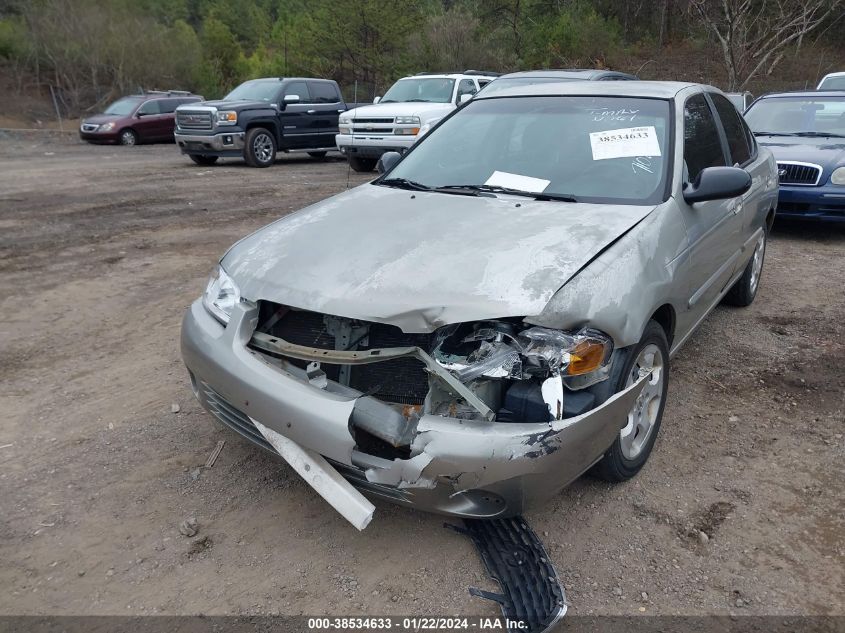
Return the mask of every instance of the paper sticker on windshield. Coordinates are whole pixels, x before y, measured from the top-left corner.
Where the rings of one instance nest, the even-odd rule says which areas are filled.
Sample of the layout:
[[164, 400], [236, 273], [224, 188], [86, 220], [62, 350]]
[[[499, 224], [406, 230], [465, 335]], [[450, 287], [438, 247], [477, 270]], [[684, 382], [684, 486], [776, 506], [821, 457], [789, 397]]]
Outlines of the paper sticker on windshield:
[[589, 133], [592, 150], [593, 160], [601, 160], [625, 157], [650, 156], [661, 156], [660, 150], [654, 126], [646, 126], [611, 130]]
[[548, 186], [551, 181], [505, 172], [495, 171], [484, 184], [486, 185], [502, 187], [535, 193], [542, 193]]

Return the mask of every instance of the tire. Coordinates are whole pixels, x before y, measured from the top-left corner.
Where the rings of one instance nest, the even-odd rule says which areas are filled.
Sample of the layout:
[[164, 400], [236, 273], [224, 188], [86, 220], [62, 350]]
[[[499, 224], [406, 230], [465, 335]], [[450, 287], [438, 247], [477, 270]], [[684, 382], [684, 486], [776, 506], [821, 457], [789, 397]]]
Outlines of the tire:
[[756, 243], [754, 252], [742, 275], [728, 292], [723, 299], [724, 304], [747, 308], [754, 300], [759, 288], [759, 284], [762, 273], [768, 234], [767, 228], [764, 224], [761, 236]]
[[368, 158], [363, 158], [354, 156], [350, 156], [348, 159], [349, 164], [354, 171], [359, 172], [371, 172], [375, 167], [378, 159]]
[[120, 132], [119, 139], [119, 144], [126, 146], [135, 146], [138, 142], [138, 135], [134, 130], [130, 129], [125, 129]]
[[612, 372], [610, 379], [615, 381], [614, 392], [619, 392], [637, 380], [640, 368], [652, 367], [652, 375], [628, 416], [628, 422], [593, 470], [596, 476], [610, 482], [620, 482], [628, 480], [637, 474], [649, 458], [660, 428], [665, 405], [668, 385], [669, 362], [668, 341], [663, 329], [656, 321], [649, 321], [639, 342], [630, 348], [621, 360], [621, 370]]
[[271, 132], [265, 128], [259, 127], [255, 127], [247, 131], [245, 139], [244, 157], [247, 164], [252, 167], [266, 168], [274, 164], [277, 150], [276, 140]]
[[205, 166], [209, 166], [213, 165], [217, 162], [219, 157], [215, 156], [192, 154], [188, 155], [192, 161], [198, 165]]
[[321, 160], [325, 159], [327, 152], [325, 151], [318, 151], [316, 152], [308, 152], [308, 156], [309, 156], [316, 159]]

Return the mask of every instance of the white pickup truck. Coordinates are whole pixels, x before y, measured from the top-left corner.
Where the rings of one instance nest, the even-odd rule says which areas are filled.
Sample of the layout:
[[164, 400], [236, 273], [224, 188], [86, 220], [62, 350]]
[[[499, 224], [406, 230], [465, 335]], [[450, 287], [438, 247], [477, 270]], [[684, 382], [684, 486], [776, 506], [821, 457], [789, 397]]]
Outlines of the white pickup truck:
[[497, 73], [467, 70], [461, 73], [421, 73], [400, 79], [380, 98], [376, 97], [374, 104], [356, 108], [343, 113], [339, 120], [339, 133], [336, 137], [336, 144], [340, 152], [346, 155], [350, 165], [357, 172], [372, 171], [381, 155], [389, 151], [404, 152], [412, 146], [419, 136], [487, 84], [497, 77]]

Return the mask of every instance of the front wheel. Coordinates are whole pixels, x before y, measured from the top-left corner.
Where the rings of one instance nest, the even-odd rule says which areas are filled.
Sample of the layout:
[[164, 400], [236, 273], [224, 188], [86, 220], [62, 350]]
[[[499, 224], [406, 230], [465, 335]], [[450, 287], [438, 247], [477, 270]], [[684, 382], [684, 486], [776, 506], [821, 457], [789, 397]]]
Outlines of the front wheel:
[[653, 448], [662, 420], [668, 386], [669, 358], [667, 337], [662, 327], [656, 321], [649, 321], [641, 339], [625, 356], [621, 372], [615, 373], [616, 379], [615, 392], [621, 391], [635, 383], [642, 376], [649, 375], [642, 391], [628, 415], [623, 428], [594, 470], [597, 476], [611, 482], [622, 482], [635, 476], [645, 464]]
[[251, 129], [246, 133], [245, 142], [244, 157], [248, 165], [255, 167], [268, 167], [274, 164], [277, 150], [276, 142], [271, 132], [264, 128], [257, 127]]
[[137, 133], [130, 129], [122, 130], [119, 136], [119, 141], [121, 145], [128, 146], [133, 146], [137, 144], [138, 140]]
[[363, 158], [354, 156], [350, 156], [348, 159], [349, 164], [354, 171], [359, 172], [371, 172], [375, 167], [378, 159], [370, 158]]
[[727, 304], [742, 307], [747, 307], [754, 301], [758, 289], [763, 267], [767, 238], [767, 230], [765, 225], [755, 245], [755, 250], [742, 275], [724, 297], [723, 302]]
[[190, 154], [190, 159], [198, 165], [205, 166], [209, 166], [213, 165], [217, 162], [218, 158], [217, 156]]

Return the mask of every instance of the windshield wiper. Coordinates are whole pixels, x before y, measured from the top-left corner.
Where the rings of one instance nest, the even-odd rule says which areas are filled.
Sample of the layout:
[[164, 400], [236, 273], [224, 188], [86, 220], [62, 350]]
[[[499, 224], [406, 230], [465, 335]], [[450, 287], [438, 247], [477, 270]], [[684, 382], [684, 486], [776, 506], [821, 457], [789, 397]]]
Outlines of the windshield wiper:
[[753, 131], [754, 136], [795, 136], [795, 133], [785, 132], [758, 131]]
[[570, 194], [566, 194], [539, 192], [533, 192], [492, 185], [483, 185], [470, 184], [466, 185], [449, 185], [438, 187], [437, 190], [461, 190], [461, 189], [479, 192], [500, 193], [519, 196], [530, 197], [539, 201], [550, 201], [577, 202], [576, 198]]
[[425, 191], [431, 191], [433, 188], [422, 184], [415, 181], [404, 178], [388, 178], [380, 181], [378, 184], [384, 185], [397, 188], [414, 190]]
[[803, 137], [826, 137], [845, 138], [845, 135], [840, 134], [836, 133], [827, 132], [810, 131], [798, 132], [793, 135]]

